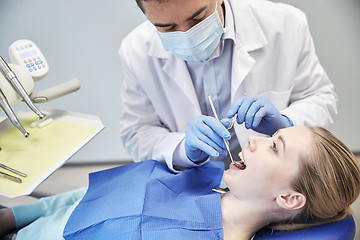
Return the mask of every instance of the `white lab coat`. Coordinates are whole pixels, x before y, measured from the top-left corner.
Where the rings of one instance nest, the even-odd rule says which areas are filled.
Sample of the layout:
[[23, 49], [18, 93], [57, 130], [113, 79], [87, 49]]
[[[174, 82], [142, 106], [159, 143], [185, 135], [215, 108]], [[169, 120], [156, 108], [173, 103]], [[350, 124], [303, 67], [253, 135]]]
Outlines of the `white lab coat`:
[[[261, 0], [229, 0], [234, 17], [236, 38], [233, 50], [231, 88], [231, 99], [232, 103], [242, 96], [251, 95], [268, 97], [281, 113], [290, 118], [295, 125], [314, 125], [326, 127], [330, 125], [337, 112], [336, 105], [337, 98], [332, 85], [317, 58], [305, 15], [299, 10], [288, 5]], [[130, 155], [137, 161], [149, 159], [154, 159], [167, 164], [172, 170], [176, 161], [176, 170], [195, 166], [189, 160], [185, 161], [175, 159], [173, 154], [176, 148], [183, 147], [183, 141], [188, 122], [201, 115], [201, 111], [193, 84], [185, 62], [175, 57], [165, 50], [151, 22], [145, 22], [131, 32], [122, 42], [119, 52], [123, 67], [124, 80], [121, 91], [122, 107], [120, 133], [122, 142]], [[241, 125], [235, 125], [235, 131], [241, 146], [246, 148], [248, 136], [253, 135], [253, 131], [247, 130]]]

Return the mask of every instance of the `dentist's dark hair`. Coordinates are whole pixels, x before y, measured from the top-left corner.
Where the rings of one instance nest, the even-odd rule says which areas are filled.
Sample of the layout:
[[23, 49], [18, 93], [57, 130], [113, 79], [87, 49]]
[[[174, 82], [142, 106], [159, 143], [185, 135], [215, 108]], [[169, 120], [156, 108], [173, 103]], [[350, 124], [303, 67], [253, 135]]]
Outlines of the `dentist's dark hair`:
[[145, 15], [145, 10], [142, 3], [146, 1], [148, 2], [151, 1], [158, 1], [156, 2], [161, 3], [167, 0], [136, 0], [136, 2], [138, 6]]

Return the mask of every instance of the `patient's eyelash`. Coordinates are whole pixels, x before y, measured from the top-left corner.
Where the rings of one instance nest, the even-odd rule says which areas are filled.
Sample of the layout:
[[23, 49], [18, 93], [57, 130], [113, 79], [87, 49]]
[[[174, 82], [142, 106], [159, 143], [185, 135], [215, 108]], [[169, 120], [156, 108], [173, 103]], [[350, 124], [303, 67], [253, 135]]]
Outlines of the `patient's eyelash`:
[[276, 152], [277, 152], [277, 146], [275, 142], [276, 141], [273, 141], [272, 148], [273, 151]]

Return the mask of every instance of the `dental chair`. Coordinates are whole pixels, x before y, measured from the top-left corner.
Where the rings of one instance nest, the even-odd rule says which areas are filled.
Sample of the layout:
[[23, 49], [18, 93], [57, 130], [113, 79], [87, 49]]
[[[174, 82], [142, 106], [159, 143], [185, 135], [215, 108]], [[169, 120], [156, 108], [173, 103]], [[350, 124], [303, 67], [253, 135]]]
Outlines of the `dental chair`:
[[268, 229], [264, 229], [256, 234], [254, 240], [316, 240], [353, 240], [355, 235], [356, 229], [355, 222], [353, 216], [348, 215], [345, 219], [335, 222], [308, 228], [288, 231], [280, 231]]
[[[309, 228], [295, 230], [289, 231], [277, 231], [269, 229], [264, 229], [256, 234], [254, 240], [316, 240], [354, 240], [356, 229], [354, 218], [349, 214], [345, 219], [335, 222]], [[0, 209], [3, 208], [0, 204]], [[13, 233], [18, 231], [18, 229], [13, 232]], [[2, 238], [2, 240], [6, 238]]]

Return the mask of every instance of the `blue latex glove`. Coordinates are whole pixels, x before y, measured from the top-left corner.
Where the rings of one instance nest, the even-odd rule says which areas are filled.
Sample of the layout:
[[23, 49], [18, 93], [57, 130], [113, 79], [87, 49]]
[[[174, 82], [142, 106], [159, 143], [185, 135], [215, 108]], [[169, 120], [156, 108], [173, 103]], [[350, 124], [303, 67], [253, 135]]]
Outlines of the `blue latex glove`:
[[215, 158], [219, 157], [224, 157], [228, 154], [225, 150], [226, 147], [223, 141], [223, 138], [227, 140], [231, 138], [229, 131], [225, 128], [223, 124], [213, 117], [201, 115], [189, 123], [187, 130], [185, 134], [185, 151], [187, 156], [191, 161], [196, 162], [200, 162], [211, 156]]
[[231, 119], [238, 112], [237, 123], [240, 124], [245, 123], [245, 129], [252, 129], [257, 132], [269, 135], [271, 135], [279, 129], [289, 127], [293, 125], [290, 119], [280, 113], [276, 108], [271, 102], [270, 100], [264, 97], [250, 96], [252, 97], [242, 97], [237, 100], [229, 109], [227, 116]]

